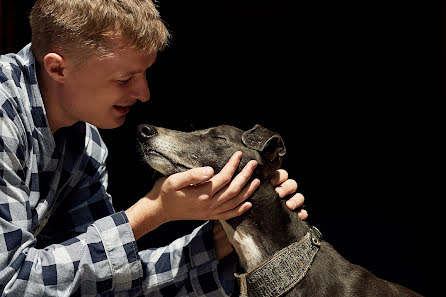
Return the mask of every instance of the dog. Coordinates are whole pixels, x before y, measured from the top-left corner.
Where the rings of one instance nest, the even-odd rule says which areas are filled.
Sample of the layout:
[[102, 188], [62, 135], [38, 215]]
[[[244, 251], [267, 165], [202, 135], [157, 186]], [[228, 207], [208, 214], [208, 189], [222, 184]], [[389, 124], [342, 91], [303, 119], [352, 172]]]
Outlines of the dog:
[[239, 165], [238, 172], [251, 160], [259, 162], [253, 175], [261, 180], [261, 184], [251, 198], [252, 208], [241, 216], [221, 222], [239, 258], [239, 263], [243, 273], [236, 274], [240, 287], [240, 296], [310, 296], [314, 297], [325, 296], [335, 297], [340, 296], [371, 296], [375, 297], [394, 296], [422, 296], [405, 287], [380, 279], [360, 266], [352, 264], [340, 255], [329, 243], [322, 239], [321, 233], [314, 227], [299, 219], [297, 215], [287, 209], [284, 201], [278, 198], [274, 188], [269, 181], [273, 173], [281, 166], [282, 158], [286, 152], [284, 141], [280, 135], [258, 125], [247, 131], [226, 125], [187, 133], [148, 125], [139, 125], [138, 130], [138, 139], [146, 162], [154, 169], [165, 175], [170, 175], [197, 167], [212, 166], [217, 173], [221, 170], [235, 151], [242, 151], [243, 155]]

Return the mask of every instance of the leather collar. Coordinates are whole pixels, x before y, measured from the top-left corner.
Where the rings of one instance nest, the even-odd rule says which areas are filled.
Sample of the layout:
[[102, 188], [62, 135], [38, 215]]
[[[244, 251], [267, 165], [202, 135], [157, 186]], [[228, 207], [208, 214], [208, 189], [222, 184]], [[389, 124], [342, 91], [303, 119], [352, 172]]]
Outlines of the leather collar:
[[289, 291], [301, 281], [305, 276], [320, 248], [320, 240], [323, 236], [316, 227], [311, 227], [304, 237], [298, 241], [275, 253], [272, 258], [262, 263], [249, 273], [241, 274], [234, 274], [238, 280], [240, 285], [240, 297], [275, 297], [280, 296]]

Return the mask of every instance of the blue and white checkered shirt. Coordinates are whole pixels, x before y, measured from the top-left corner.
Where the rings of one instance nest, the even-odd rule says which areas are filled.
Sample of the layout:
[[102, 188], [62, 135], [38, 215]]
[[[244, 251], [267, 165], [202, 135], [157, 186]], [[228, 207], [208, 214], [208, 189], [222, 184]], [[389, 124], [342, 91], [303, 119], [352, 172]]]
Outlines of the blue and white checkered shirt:
[[53, 135], [49, 129], [45, 110], [36, 77], [36, 64], [29, 44], [20, 53], [1, 56], [0, 61], [0, 291], [3, 296], [141, 296], [226, 296], [232, 289], [231, 273], [233, 269], [233, 263], [219, 264], [216, 258], [212, 237], [212, 224], [208, 223], [196, 229], [189, 235], [175, 241], [167, 247], [138, 251], [132, 231], [124, 212], [114, 212], [110, 196], [107, 192], [107, 172], [105, 166], [107, 149], [95, 127], [83, 122], [59, 130]]

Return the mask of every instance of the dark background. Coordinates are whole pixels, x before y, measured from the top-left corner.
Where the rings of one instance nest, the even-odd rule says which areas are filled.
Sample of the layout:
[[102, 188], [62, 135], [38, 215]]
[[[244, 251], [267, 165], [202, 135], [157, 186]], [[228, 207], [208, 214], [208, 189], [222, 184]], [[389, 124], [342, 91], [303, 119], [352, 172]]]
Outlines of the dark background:
[[[283, 166], [299, 184], [299, 191], [305, 195], [310, 224], [317, 226], [338, 251], [350, 261], [364, 266], [380, 277], [405, 285], [427, 296], [435, 296], [435, 274], [443, 274], [445, 262], [443, 241], [442, 218], [445, 195], [445, 134], [443, 13], [444, 7], [429, 7], [393, 1], [333, 1], [326, 3], [319, 1], [165, 1], [159, 1], [159, 10], [173, 37], [169, 47], [160, 54], [148, 74], [152, 100], [133, 109], [122, 127], [101, 133], [109, 148], [110, 192], [117, 210], [126, 209], [149, 190], [158, 176], [140, 160], [135, 135], [137, 124], [144, 123], [189, 131], [221, 124], [231, 124], [247, 130], [257, 123], [282, 134], [288, 150]], [[3, 1], [0, 6], [1, 21], [0, 36], [2, 53], [17, 51], [31, 39], [27, 19], [33, 1]], [[162, 245], [189, 231], [197, 222], [169, 223], [140, 240], [141, 247]]]

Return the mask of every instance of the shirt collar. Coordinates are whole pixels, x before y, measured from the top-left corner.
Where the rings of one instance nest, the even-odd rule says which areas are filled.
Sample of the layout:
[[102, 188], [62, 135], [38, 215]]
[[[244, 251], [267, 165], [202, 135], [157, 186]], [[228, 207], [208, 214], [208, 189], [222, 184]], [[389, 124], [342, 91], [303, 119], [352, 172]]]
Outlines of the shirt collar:
[[43, 100], [38, 83], [36, 70], [38, 65], [32, 52], [31, 43], [29, 43], [17, 54], [22, 60], [24, 81], [27, 89], [30, 107], [31, 115], [34, 122], [35, 130], [35, 135], [32, 135], [37, 138], [41, 152], [42, 162], [43, 167], [47, 167], [45, 165], [49, 160], [47, 159], [52, 157], [56, 147], [56, 142], [49, 126], [47, 115]]

